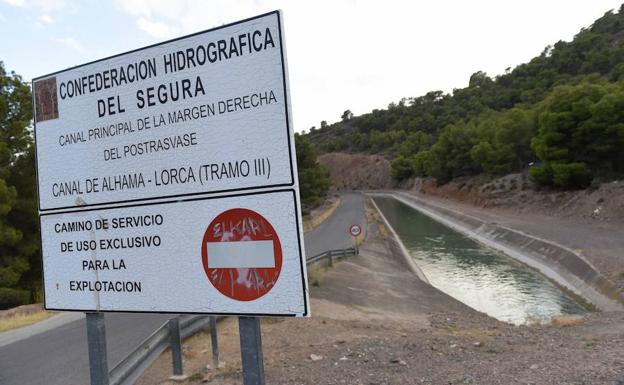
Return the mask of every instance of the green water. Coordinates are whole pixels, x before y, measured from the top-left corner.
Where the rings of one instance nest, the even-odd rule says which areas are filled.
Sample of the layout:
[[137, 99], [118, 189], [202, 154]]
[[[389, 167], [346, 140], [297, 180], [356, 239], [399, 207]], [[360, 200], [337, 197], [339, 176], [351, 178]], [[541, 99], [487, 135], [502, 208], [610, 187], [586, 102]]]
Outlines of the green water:
[[548, 321], [554, 316], [565, 314], [579, 314], [587, 311], [583, 306], [550, 280], [538, 272], [500, 253], [490, 249], [437, 222], [405, 204], [392, 198], [374, 197], [375, 201], [430, 282], [435, 287], [475, 309], [501, 320], [517, 324], [532, 322]]

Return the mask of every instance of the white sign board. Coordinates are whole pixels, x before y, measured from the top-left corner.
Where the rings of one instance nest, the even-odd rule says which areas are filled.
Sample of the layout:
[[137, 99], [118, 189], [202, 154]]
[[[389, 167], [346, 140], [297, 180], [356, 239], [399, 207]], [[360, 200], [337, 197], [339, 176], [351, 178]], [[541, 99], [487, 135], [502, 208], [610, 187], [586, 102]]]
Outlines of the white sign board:
[[33, 81], [36, 110], [37, 159], [40, 165], [38, 174], [41, 211], [64, 208], [140, 201], [153, 198], [190, 196], [210, 192], [226, 192], [257, 188], [294, 186], [295, 178], [294, 155], [290, 135], [284, 51], [279, 13], [270, 14], [113, 57], [38, 78]]
[[[41, 215], [44, 257], [43, 264], [46, 308], [53, 310], [89, 310], [235, 314], [306, 315], [308, 311], [306, 289], [302, 269], [302, 244], [298, 230], [296, 197], [292, 190], [233, 196], [228, 198], [204, 199], [109, 209], [81, 210], [58, 214]], [[273, 247], [266, 248], [267, 240], [213, 242], [203, 239], [219, 231], [218, 237], [239, 231], [243, 238], [252, 236], [264, 225], [249, 217], [220, 221], [220, 226], [210, 226], [213, 219], [223, 212], [224, 208], [249, 208], [266, 219], [278, 236], [281, 249], [281, 261], [276, 261]], [[262, 251], [251, 258], [231, 258], [232, 252], [251, 244], [251, 252]], [[215, 244], [223, 247], [214, 251], [209, 248]], [[264, 293], [255, 299], [255, 293]]]
[[293, 133], [291, 125], [281, 15], [278, 11], [38, 78], [33, 81], [45, 301], [46, 310], [123, 311], [296, 316], [309, 316], [308, 295]]

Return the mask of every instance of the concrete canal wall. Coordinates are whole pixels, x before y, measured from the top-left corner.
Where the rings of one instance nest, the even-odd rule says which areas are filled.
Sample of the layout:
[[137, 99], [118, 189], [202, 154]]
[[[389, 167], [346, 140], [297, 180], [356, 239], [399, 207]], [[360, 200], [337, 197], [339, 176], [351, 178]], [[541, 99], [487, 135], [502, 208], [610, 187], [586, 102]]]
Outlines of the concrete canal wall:
[[368, 194], [372, 196], [383, 196], [392, 197], [400, 201], [439, 222], [487, 246], [497, 250], [538, 270], [546, 276], [580, 296], [600, 310], [624, 310], [624, 298], [611, 282], [598, 272], [589, 262], [576, 252], [562, 245], [493, 223], [488, 223], [478, 218], [447, 208], [438, 206], [410, 194], [398, 192], [380, 192]]

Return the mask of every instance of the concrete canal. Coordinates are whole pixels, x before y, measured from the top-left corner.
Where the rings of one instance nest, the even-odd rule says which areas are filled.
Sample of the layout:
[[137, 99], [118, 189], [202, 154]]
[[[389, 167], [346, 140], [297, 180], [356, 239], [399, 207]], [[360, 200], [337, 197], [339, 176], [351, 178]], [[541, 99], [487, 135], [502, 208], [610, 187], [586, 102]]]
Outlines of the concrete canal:
[[470, 306], [475, 309], [498, 319], [516, 324], [548, 321], [554, 316], [566, 314], [579, 314], [587, 311], [586, 307], [553, 282], [538, 272], [498, 252], [484, 246], [445, 226], [399, 201], [389, 197], [375, 197], [374, 200], [408, 250], [411, 256], [433, 286]]

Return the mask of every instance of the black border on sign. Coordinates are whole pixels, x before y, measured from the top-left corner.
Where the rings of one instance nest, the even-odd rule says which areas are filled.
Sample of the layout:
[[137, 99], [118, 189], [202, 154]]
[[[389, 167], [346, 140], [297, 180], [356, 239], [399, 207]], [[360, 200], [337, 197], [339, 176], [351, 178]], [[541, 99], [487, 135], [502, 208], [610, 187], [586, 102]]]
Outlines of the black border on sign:
[[[209, 194], [216, 194], [267, 188], [272, 188], [293, 187], [295, 180], [293, 162], [293, 151], [290, 138], [291, 129], [290, 124], [288, 85], [286, 77], [285, 59], [283, 43], [283, 35], [281, 15], [279, 10], [277, 10], [249, 18], [176, 38], [111, 56], [93, 61], [41, 76], [32, 79], [31, 84], [33, 103], [33, 117], [36, 113], [36, 108], [34, 86], [36, 81], [47, 78], [54, 75], [115, 58], [177, 41], [206, 33], [215, 31], [265, 17], [272, 15], [276, 15], [279, 35], [280, 47], [280, 53], [282, 73], [284, 97], [284, 103], [286, 123], [286, 138], [290, 165], [290, 183], [285, 183], [253, 186], [249, 187], [209, 191], [205, 191], [183, 194], [155, 196], [143, 198], [87, 204], [79, 207], [92, 207], [153, 200], [157, 199], [176, 198]], [[78, 206], [64, 206], [42, 209], [41, 204], [38, 155], [37, 136], [37, 124], [33, 119], [35, 143], [35, 152], [37, 184], [38, 208], [40, 212], [75, 208]]]
[[[269, 191], [228, 195], [215, 197], [210, 196], [183, 200], [176, 200], [154, 203], [146, 203], [117, 207], [96, 208], [87, 210], [76, 210], [41, 214], [40, 217], [52, 215], [61, 215], [79, 212], [87, 212], [105, 210], [117, 210], [131, 207], [154, 206], [206, 200], [255, 195], [264, 195], [273, 193], [290, 192], [292, 195], [294, 205], [298, 247], [303, 300], [304, 304], [304, 311], [300, 314], [305, 318], [309, 312], [308, 308], [307, 287], [305, 277], [303, 264], [307, 262], [303, 258], [303, 247], [301, 239], [301, 231], [298, 220], [299, 214], [296, 190], [292, 189], [282, 189]], [[94, 312], [117, 313], [147, 313], [170, 314], [188, 314], [242, 316], [288, 316], [296, 317], [298, 314], [286, 313], [213, 313], [191, 312], [169, 311], [149, 311], [127, 310], [112, 310], [78, 309], [54, 308], [47, 306], [46, 295], [45, 272], [43, 268], [43, 255], [42, 257], [42, 270], [44, 302], [44, 309], [54, 311]], [[42, 256], [43, 254], [43, 243], [42, 245]], [[42, 238], [42, 232], [40, 234]]]

